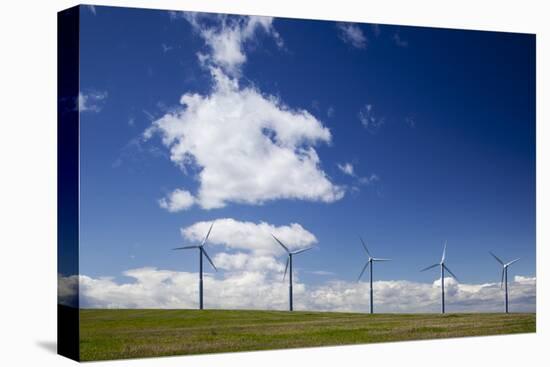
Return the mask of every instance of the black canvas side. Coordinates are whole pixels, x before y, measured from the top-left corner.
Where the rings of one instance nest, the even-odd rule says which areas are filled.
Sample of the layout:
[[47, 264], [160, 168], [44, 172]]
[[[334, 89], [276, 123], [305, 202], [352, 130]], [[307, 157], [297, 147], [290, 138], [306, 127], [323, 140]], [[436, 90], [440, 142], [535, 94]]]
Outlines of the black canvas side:
[[76, 6], [58, 13], [57, 53], [58, 57], [58, 77], [57, 166], [58, 170], [57, 199], [58, 212], [57, 216], [58, 242], [58, 303], [57, 326], [57, 350], [59, 354], [74, 360], [80, 360], [79, 349], [79, 302], [78, 285], [79, 263], [79, 119], [78, 105], [79, 85], [79, 18], [80, 7]]

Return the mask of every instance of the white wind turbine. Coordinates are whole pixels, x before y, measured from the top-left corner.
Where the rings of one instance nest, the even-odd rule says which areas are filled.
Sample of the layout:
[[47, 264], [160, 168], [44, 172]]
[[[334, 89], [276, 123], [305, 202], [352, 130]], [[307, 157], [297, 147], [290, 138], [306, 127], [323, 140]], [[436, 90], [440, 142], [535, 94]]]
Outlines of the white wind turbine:
[[199, 249], [199, 309], [202, 310], [203, 308], [203, 254], [207, 259], [216, 272], [218, 270], [209, 256], [206, 251], [204, 247], [207, 241], [213, 226], [215, 222], [212, 222], [207, 234], [204, 239], [200, 245], [192, 245], [175, 248], [173, 250], [195, 249], [195, 248]]
[[421, 272], [424, 271], [431, 269], [435, 267], [440, 266], [441, 276], [441, 297], [442, 301], [441, 306], [441, 313], [444, 314], [445, 312], [445, 301], [444, 280], [445, 270], [447, 270], [452, 277], [456, 280], [458, 281], [457, 277], [453, 274], [451, 270], [445, 265], [446, 251], [447, 241], [445, 241], [444, 246], [442, 257], [440, 263], [437, 263], [429, 266], [421, 270]]
[[370, 278], [369, 276], [370, 284], [370, 313], [373, 314], [373, 266], [374, 262], [381, 261], [391, 261], [391, 259], [377, 258], [372, 257], [365, 243], [361, 237], [359, 237], [364, 248], [368, 256], [368, 259], [361, 272], [357, 280], [358, 281], [359, 281], [367, 268], [370, 264]]
[[507, 263], [505, 263], [493, 253], [490, 250], [489, 252], [495, 259], [498, 262], [502, 265], [501, 286], [501, 289], [504, 283], [505, 289], [505, 313], [508, 313], [508, 267], [519, 260], [521, 259], [519, 258], [518, 258], [514, 260]]
[[286, 263], [284, 275], [283, 280], [285, 279], [288, 268], [290, 267], [289, 278], [289, 310], [293, 312], [293, 256], [311, 249], [314, 247], [309, 247], [293, 251], [290, 251], [287, 246], [286, 246], [276, 237], [272, 233], [272, 236], [283, 249], [287, 252], [288, 256]]

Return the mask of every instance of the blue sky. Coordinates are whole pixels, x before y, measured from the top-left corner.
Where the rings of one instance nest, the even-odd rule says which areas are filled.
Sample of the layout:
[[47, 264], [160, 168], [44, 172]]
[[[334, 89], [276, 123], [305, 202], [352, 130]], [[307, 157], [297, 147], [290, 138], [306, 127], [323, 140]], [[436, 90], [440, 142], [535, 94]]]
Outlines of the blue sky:
[[[81, 8], [80, 90], [81, 220], [80, 272], [94, 280], [109, 276], [116, 285], [133, 281], [123, 272], [147, 267], [190, 273], [198, 271], [195, 253], [173, 253], [168, 249], [188, 242], [179, 229], [227, 217], [239, 222], [267, 223], [276, 227], [297, 223], [316, 238], [315, 250], [300, 256], [295, 266], [304, 287], [320, 287], [331, 282], [354, 282], [365, 260], [358, 238], [361, 234], [375, 255], [395, 259], [374, 269], [377, 281], [408, 281], [430, 284], [439, 277], [436, 271], [421, 273], [417, 270], [440, 260], [443, 240], [448, 240], [448, 265], [465, 285], [499, 282], [499, 265], [488, 254], [489, 249], [506, 259], [522, 257], [510, 270], [510, 276], [535, 277], [535, 39], [534, 35], [285, 19], [275, 18], [255, 26], [246, 18], [194, 15], [161, 11], [103, 7]], [[228, 182], [229, 172], [218, 181], [205, 173], [227, 166], [213, 158], [216, 147], [189, 147], [186, 158], [174, 159], [175, 144], [163, 142], [162, 138], [184, 139], [169, 127], [206, 123], [179, 102], [184, 94], [202, 96], [196, 105], [206, 109], [207, 100], [230, 92], [233, 98], [248, 98], [252, 116], [256, 105], [273, 103], [273, 127], [262, 129], [275, 145], [287, 146], [277, 140], [280, 133], [299, 134], [294, 127], [303, 120], [310, 128], [291, 149], [295, 169], [314, 161], [312, 174], [305, 178], [287, 174], [293, 186], [284, 190], [285, 171], [273, 176], [281, 185], [263, 182], [267, 172], [230, 144], [221, 156], [235, 154], [250, 166], [250, 176], [259, 178]], [[208, 248], [211, 255], [258, 253], [254, 249], [219, 243]], [[167, 211], [172, 191], [184, 190], [192, 201], [179, 210]], [[220, 135], [241, 134], [228, 119]], [[220, 280], [236, 275], [229, 267], [215, 276]], [[239, 84], [229, 92], [221, 87], [223, 80]], [[258, 193], [258, 198], [243, 197], [242, 188]], [[318, 159], [303, 156], [304, 149], [313, 149]], [[220, 38], [239, 48], [235, 51], [217, 42]], [[216, 201], [218, 186], [225, 190], [221, 200]], [[281, 254], [272, 253], [273, 259], [284, 264]], [[162, 125], [169, 116], [180, 120]], [[310, 187], [319, 187], [318, 194], [309, 194]], [[254, 115], [245, 122], [255, 126]], [[289, 124], [279, 130], [279, 120]], [[294, 189], [303, 183], [306, 189]]]

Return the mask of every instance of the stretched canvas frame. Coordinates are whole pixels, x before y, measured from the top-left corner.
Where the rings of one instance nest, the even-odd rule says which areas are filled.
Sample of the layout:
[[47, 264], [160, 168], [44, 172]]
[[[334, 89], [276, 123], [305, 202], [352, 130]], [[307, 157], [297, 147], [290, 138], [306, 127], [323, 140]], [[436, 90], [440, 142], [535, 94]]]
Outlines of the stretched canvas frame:
[[[519, 239], [528, 241], [521, 245], [502, 249], [507, 257], [503, 261], [497, 245], [490, 247], [490, 255], [484, 250], [482, 255], [476, 252], [475, 256], [484, 256], [488, 266], [497, 267], [495, 271], [501, 277], [500, 284], [504, 291], [499, 291], [499, 280], [489, 284], [475, 284], [469, 286], [484, 294], [496, 294], [505, 301], [499, 304], [498, 309], [484, 307], [477, 305], [470, 308], [466, 299], [461, 306], [449, 299], [449, 292], [468, 292], [458, 286], [459, 278], [455, 274], [456, 268], [447, 262], [445, 237], [431, 247], [431, 252], [436, 252], [437, 263], [421, 268], [431, 263], [418, 262], [419, 270], [439, 269], [441, 275], [435, 282], [422, 289], [435, 288], [437, 296], [425, 312], [419, 311], [409, 314], [406, 309], [390, 308], [390, 312], [383, 312], [378, 315], [369, 315], [377, 311], [376, 290], [377, 271], [384, 269], [386, 259], [377, 255], [385, 256], [384, 249], [370, 244], [369, 235], [359, 230], [353, 236], [357, 258], [361, 256], [361, 268], [353, 269], [351, 279], [345, 284], [333, 273], [324, 269], [309, 270], [317, 276], [334, 276], [335, 280], [327, 287], [311, 288], [316, 297], [320, 297], [330, 290], [340, 297], [358, 291], [352, 284], [360, 284], [360, 291], [366, 295], [358, 309], [345, 305], [338, 305], [339, 300], [330, 306], [317, 303], [308, 298], [308, 304], [304, 300], [308, 288], [302, 283], [296, 284], [293, 278], [296, 274], [295, 266], [312, 255], [318, 254], [317, 238], [303, 226], [295, 222], [283, 221], [278, 216], [279, 226], [264, 222], [266, 214], [264, 209], [273, 205], [273, 210], [279, 210], [273, 203], [281, 201], [298, 202], [302, 200], [311, 205], [325, 205], [339, 202], [346, 195], [354, 195], [364, 187], [372, 187], [381, 179], [376, 173], [361, 174], [356, 171], [358, 162], [343, 162], [348, 158], [340, 158], [335, 170], [350, 180], [348, 184], [335, 184], [321, 167], [316, 149], [322, 150], [314, 144], [308, 145], [307, 141], [319, 141], [328, 145], [332, 144], [330, 129], [337, 129], [336, 125], [323, 124], [323, 120], [329, 121], [338, 111], [332, 105], [320, 107], [320, 102], [314, 99], [309, 106], [287, 106], [281, 96], [265, 93], [243, 73], [242, 65], [249, 61], [248, 49], [233, 49], [229, 48], [217, 50], [217, 39], [213, 41], [216, 31], [210, 31], [210, 23], [219, 21], [215, 14], [206, 15], [210, 19], [202, 20], [200, 13], [175, 12], [80, 5], [58, 13], [58, 353], [74, 360], [95, 360], [203, 353], [243, 351], [282, 348], [349, 344], [462, 336], [487, 335], [510, 333], [535, 332], [536, 317], [535, 313], [536, 285], [534, 262], [535, 251], [534, 202], [535, 127], [534, 74], [535, 35], [517, 34], [501, 34], [502, 38], [519, 44], [518, 48], [526, 53], [518, 56], [526, 61], [517, 64], [525, 66], [525, 70], [516, 70], [526, 76], [527, 82], [521, 85], [521, 94], [526, 98], [519, 103], [524, 110], [513, 110], [520, 118], [527, 117], [524, 123], [526, 132], [518, 133], [517, 139], [521, 153], [518, 159], [514, 150], [500, 152], [511, 156], [510, 161], [527, 159], [527, 174], [524, 180], [517, 181], [524, 199], [528, 202], [527, 208], [520, 206], [528, 215], [517, 219], [526, 223], [526, 232], [517, 234]], [[205, 215], [204, 219], [188, 226], [174, 229], [176, 233], [180, 231], [186, 241], [194, 242], [181, 244], [174, 241], [162, 246], [159, 251], [166, 251], [166, 257], [183, 256], [183, 252], [175, 252], [171, 249], [195, 251], [196, 255], [186, 251], [185, 255], [199, 260], [198, 273], [175, 273], [179, 269], [161, 270], [156, 268], [151, 254], [151, 264], [125, 272], [124, 276], [140, 280], [139, 276], [164, 277], [152, 288], [167, 285], [167, 289], [178, 289], [179, 281], [190, 274], [196, 283], [184, 297], [186, 302], [143, 303], [120, 300], [109, 302], [108, 296], [99, 300], [96, 292], [90, 297], [90, 284], [101, 284], [100, 286], [112, 286], [119, 291], [130, 283], [119, 283], [105, 279], [113, 274], [92, 276], [81, 271], [83, 237], [88, 241], [89, 228], [93, 227], [88, 220], [82, 223], [82, 215], [87, 216], [87, 206], [81, 206], [82, 198], [81, 185], [89, 187], [99, 182], [90, 180], [86, 166], [95, 161], [95, 156], [82, 149], [82, 145], [99, 144], [94, 140], [89, 140], [90, 126], [83, 126], [83, 113], [99, 113], [103, 107], [101, 103], [108, 97], [107, 92], [86, 89], [81, 83], [83, 77], [90, 69], [89, 64], [83, 64], [82, 52], [90, 43], [90, 39], [82, 37], [83, 28], [92, 30], [94, 26], [90, 21], [90, 14], [100, 16], [102, 12], [109, 13], [113, 19], [126, 13], [145, 18], [163, 13], [167, 22], [181, 21], [192, 25], [193, 32], [189, 31], [196, 40], [192, 45], [197, 48], [191, 54], [195, 63], [209, 76], [206, 82], [192, 72], [185, 76], [196, 85], [204, 84], [208, 86], [183, 91], [179, 107], [164, 106], [162, 100], [158, 100], [160, 115], [152, 116], [149, 111], [143, 110], [150, 119], [151, 125], [141, 133], [140, 138], [151, 139], [155, 136], [169, 142], [158, 145], [166, 151], [154, 147], [152, 154], [164, 155], [187, 174], [186, 167], [198, 167], [208, 173], [207, 163], [201, 163], [203, 156], [192, 148], [186, 148], [185, 154], [178, 158], [172, 140], [183, 140], [184, 136], [171, 135], [171, 119], [180, 119], [182, 124], [187, 123], [185, 112], [192, 108], [201, 108], [210, 101], [214, 100], [213, 93], [219, 93], [222, 97], [232, 94], [247, 98], [246, 103], [253, 103], [245, 117], [257, 111], [267, 111], [268, 117], [260, 116], [270, 122], [261, 126], [262, 137], [269, 141], [268, 148], [287, 149], [289, 145], [298, 162], [296, 168], [311, 169], [305, 176], [314, 177], [316, 181], [307, 180], [303, 182], [320, 184], [322, 188], [312, 185], [299, 189], [297, 180], [283, 190], [276, 187], [271, 191], [249, 185], [251, 181], [235, 180], [236, 192], [208, 192], [209, 183], [200, 175], [200, 186], [193, 194], [190, 190], [159, 188], [165, 184], [158, 182], [159, 190], [166, 190], [165, 195], [156, 202], [154, 197], [143, 198], [144, 202], [155, 202], [156, 209], [171, 213], [184, 213], [188, 210], [196, 210]], [[208, 291], [208, 284], [215, 284], [216, 277], [212, 271], [217, 271], [216, 262], [225, 260], [223, 271], [229, 271], [242, 266], [250, 266], [250, 258], [235, 251], [234, 243], [214, 236], [219, 236], [215, 231], [233, 234], [244, 231], [248, 234], [262, 233], [262, 238], [255, 240], [273, 247], [273, 253], [268, 252], [266, 257], [265, 248], [255, 249], [255, 241], [246, 248], [266, 262], [262, 266], [270, 266], [281, 272], [281, 276], [288, 285], [274, 306], [268, 305], [264, 307], [262, 302], [252, 303], [247, 299], [241, 298], [243, 294], [256, 299], [267, 298], [279, 288], [240, 293], [236, 296], [223, 284], [213, 292]], [[328, 43], [342, 42], [347, 48], [341, 55], [367, 49], [370, 41], [360, 27], [370, 27], [370, 37], [374, 39], [385, 30], [384, 26], [376, 25], [293, 19], [274, 19], [286, 25], [303, 24], [313, 28], [322, 23], [334, 31], [334, 39]], [[264, 18], [259, 17], [250, 22], [243, 21], [235, 30], [223, 17], [221, 29], [229, 27], [228, 37], [237, 37], [242, 43], [252, 40], [256, 31], [269, 33], [271, 41], [280, 52], [292, 55], [291, 51], [285, 43], [285, 35]], [[375, 113], [375, 106], [367, 102], [357, 113], [358, 126], [363, 126], [366, 136], [382, 135], [381, 131], [388, 122], [384, 117]], [[114, 330], [111, 341], [109, 332], [116, 321], [126, 328], [133, 328], [135, 335], [142, 334], [144, 339], [133, 345], [131, 337], [117, 342]], [[258, 216], [255, 220], [237, 219], [217, 215], [215, 210], [235, 210], [235, 217], [249, 210], [261, 210], [264, 217]], [[304, 329], [301, 336], [299, 330], [293, 328], [287, 329], [294, 342], [285, 342], [280, 330], [295, 322], [310, 322]], [[410, 45], [398, 28], [388, 37], [393, 47], [406, 48]], [[235, 297], [237, 302], [213, 304], [207, 298], [226, 290], [229, 297]], [[521, 275], [509, 276], [507, 271], [513, 271], [516, 256], [512, 249], [524, 251], [518, 255], [524, 262]], [[281, 130], [268, 119], [291, 125], [298, 121], [306, 126], [308, 131], [295, 131], [286, 126]], [[146, 340], [145, 335], [158, 331], [160, 340], [165, 340], [165, 345], [149, 348], [150, 340]], [[416, 128], [418, 117], [413, 113], [403, 117], [402, 124], [411, 129]], [[208, 241], [218, 246], [234, 251], [212, 256], [211, 249], [207, 247]], [[183, 47], [179, 45], [168, 45], [163, 43], [158, 45], [159, 52], [167, 54]], [[513, 282], [512, 290], [521, 288], [522, 294], [517, 293], [509, 310], [508, 282]], [[416, 27], [402, 27], [420, 32], [451, 32], [451, 30], [427, 29]], [[189, 344], [182, 346], [182, 335], [191, 331], [196, 332]], [[304, 93], [304, 82], [297, 80], [296, 91], [287, 91], [288, 95]], [[263, 327], [254, 329], [248, 323], [251, 319], [266, 323]], [[392, 277], [385, 276], [386, 293], [391, 294]], [[477, 327], [466, 330], [458, 328], [459, 323], [469, 323]], [[488, 146], [501, 138], [498, 134], [490, 135]], [[226, 328], [217, 330], [211, 323], [224, 323]], [[251, 78], [262, 78], [262, 73], [255, 69]], [[252, 42], [251, 49], [260, 48], [262, 41]], [[290, 179], [301, 172], [288, 169]], [[154, 77], [155, 71], [151, 68], [144, 71], [150, 77]], [[311, 217], [315, 219], [314, 211], [322, 209], [308, 207]], [[197, 270], [194, 264], [187, 264], [186, 271]], [[383, 198], [384, 192], [379, 188], [372, 191]], [[227, 139], [242, 133], [236, 128]], [[121, 164], [120, 157], [111, 164], [116, 168]], [[332, 327], [326, 327], [327, 317], [335, 323]], [[368, 282], [357, 283], [360, 279], [369, 274]], [[454, 257], [459, 250], [455, 243], [452, 252]], [[134, 117], [130, 117], [127, 125], [134, 126]], [[119, 81], [115, 75], [111, 84], [116, 85]], [[334, 224], [310, 224], [326, 227]], [[400, 300], [398, 294], [393, 296], [396, 303]], [[495, 69], [498, 73], [503, 66], [496, 65]], [[182, 330], [182, 334], [173, 333], [175, 329]], [[162, 325], [164, 331], [157, 330], [157, 325]], [[494, 32], [478, 32], [480, 36]], [[231, 176], [222, 176], [224, 183]], [[194, 321], [201, 327], [193, 329]], [[299, 74], [292, 74], [291, 78], [299, 78]], [[251, 174], [262, 172], [252, 169]], [[263, 58], [268, 59], [270, 54], [264, 54]], [[424, 230], [432, 231], [427, 224]], [[402, 321], [399, 327], [391, 326]], [[300, 143], [295, 143], [295, 133]], [[227, 189], [222, 184], [217, 189]], [[506, 210], [516, 208], [511, 204]], [[297, 241], [292, 235], [301, 236]], [[215, 91], [209, 94], [209, 86]], [[93, 148], [101, 151], [101, 145]], [[502, 149], [497, 143], [495, 150]], [[206, 25], [194, 23], [204, 21]], [[226, 53], [217, 55], [218, 50]], [[347, 135], [350, 142], [354, 137]], [[239, 171], [239, 178], [245, 175]], [[104, 210], [108, 212], [110, 208], [106, 206]], [[454, 32], [473, 32], [455, 30]], [[103, 268], [100, 263], [96, 269]], [[260, 181], [265, 177], [257, 176]], [[278, 81], [269, 81], [275, 85]], [[456, 154], [465, 154], [461, 150]], [[242, 310], [250, 307], [254, 310]], [[340, 311], [335, 313], [322, 311]], [[480, 90], [485, 86], [480, 83]], [[243, 243], [246, 239], [238, 238]], [[93, 106], [94, 99], [98, 104]], [[196, 307], [200, 310], [189, 310]], [[211, 347], [208, 343], [213, 340]], [[337, 257], [334, 252], [331, 256]], [[478, 315], [479, 310], [484, 311]]]

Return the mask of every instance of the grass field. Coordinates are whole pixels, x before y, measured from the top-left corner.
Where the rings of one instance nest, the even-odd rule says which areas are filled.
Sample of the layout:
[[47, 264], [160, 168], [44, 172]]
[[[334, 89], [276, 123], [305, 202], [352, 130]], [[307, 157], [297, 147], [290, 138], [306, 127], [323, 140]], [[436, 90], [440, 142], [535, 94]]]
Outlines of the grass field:
[[373, 315], [354, 313], [263, 311], [192, 310], [81, 310], [81, 361], [175, 355], [244, 351], [336, 345], [424, 339], [535, 332], [535, 314], [424, 314], [377, 314]]

